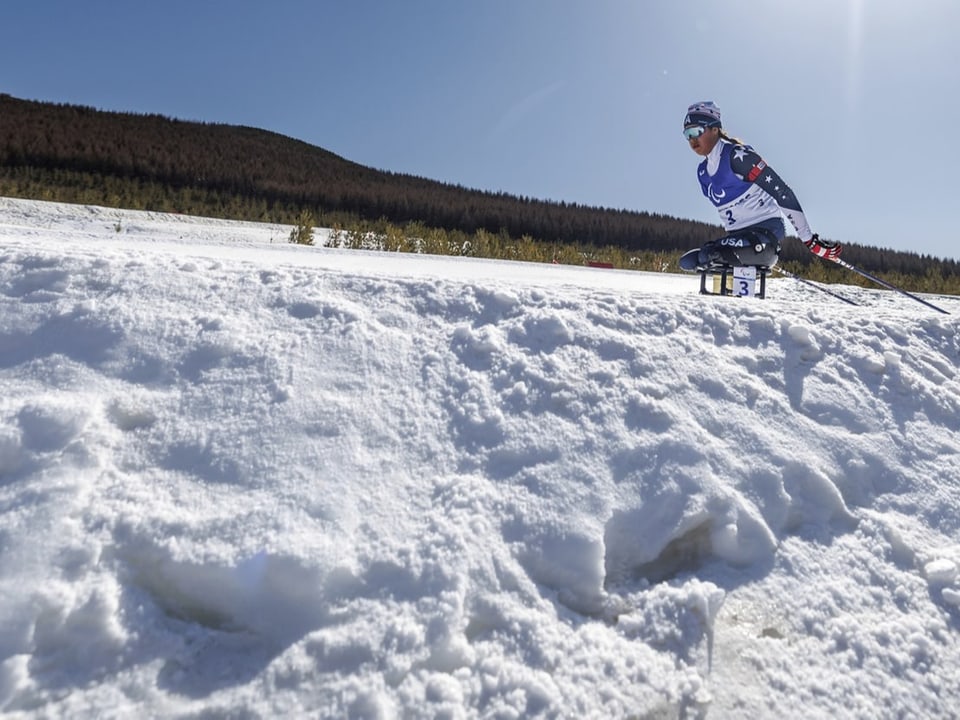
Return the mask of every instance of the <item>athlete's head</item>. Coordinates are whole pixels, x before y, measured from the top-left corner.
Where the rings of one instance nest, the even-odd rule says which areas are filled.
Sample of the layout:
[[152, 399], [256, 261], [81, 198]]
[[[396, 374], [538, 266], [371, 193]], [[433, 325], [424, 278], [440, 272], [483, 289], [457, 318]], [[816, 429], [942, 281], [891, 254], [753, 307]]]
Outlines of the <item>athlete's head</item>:
[[720, 137], [722, 127], [720, 110], [713, 101], [704, 101], [690, 105], [685, 116], [683, 133], [693, 151], [700, 155], [708, 155], [713, 149]]

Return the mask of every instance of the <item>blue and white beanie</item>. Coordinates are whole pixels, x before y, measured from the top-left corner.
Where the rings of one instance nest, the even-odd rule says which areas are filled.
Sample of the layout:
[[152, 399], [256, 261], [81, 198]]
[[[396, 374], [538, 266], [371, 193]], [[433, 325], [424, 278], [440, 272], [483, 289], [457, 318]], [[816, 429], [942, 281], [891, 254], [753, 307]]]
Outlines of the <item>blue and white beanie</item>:
[[684, 122], [684, 127], [694, 126], [698, 125], [706, 127], [721, 127], [721, 115], [720, 110], [713, 101], [704, 101], [692, 104], [688, 107]]

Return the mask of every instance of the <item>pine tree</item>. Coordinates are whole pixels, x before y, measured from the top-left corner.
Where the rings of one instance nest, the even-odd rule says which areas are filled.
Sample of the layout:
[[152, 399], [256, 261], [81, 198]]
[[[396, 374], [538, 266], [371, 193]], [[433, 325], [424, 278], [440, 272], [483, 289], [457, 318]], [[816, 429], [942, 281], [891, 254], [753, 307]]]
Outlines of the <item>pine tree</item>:
[[289, 242], [294, 244], [307, 245], [314, 245], [314, 230], [315, 220], [312, 212], [305, 209], [300, 212], [297, 218], [289, 237]]

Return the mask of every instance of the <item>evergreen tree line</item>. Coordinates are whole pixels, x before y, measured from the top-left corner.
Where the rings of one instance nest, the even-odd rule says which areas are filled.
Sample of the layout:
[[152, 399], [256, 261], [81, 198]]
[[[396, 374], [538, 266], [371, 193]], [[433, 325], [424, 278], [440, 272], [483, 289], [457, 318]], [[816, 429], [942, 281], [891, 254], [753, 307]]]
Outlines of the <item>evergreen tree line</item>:
[[[546, 243], [527, 236], [512, 238], [505, 230], [494, 234], [480, 228], [473, 233], [429, 227], [415, 221], [401, 226], [382, 219], [375, 221], [352, 220], [346, 224], [322, 223], [324, 227], [333, 229], [328, 236], [317, 241], [314, 215], [304, 210], [297, 218], [289, 237], [291, 243], [349, 249], [420, 253], [454, 256], [491, 258], [531, 262], [582, 265], [656, 272], [676, 272], [681, 251], [631, 251], [615, 246], [597, 246], [580, 243]], [[923, 276], [893, 272], [879, 273], [889, 282], [908, 290], [955, 295], [960, 294], [960, 276], [944, 275], [939, 265], [931, 263]], [[806, 266], [794, 259], [779, 263], [785, 269], [820, 282], [876, 287], [871, 281], [831, 263], [821, 262]]]
[[[317, 147], [278, 134], [247, 127], [182, 121], [161, 116], [99, 111], [89, 107], [27, 101], [0, 94], [0, 194], [41, 199], [294, 224], [305, 211], [320, 225], [362, 231], [370, 223], [382, 222], [399, 227], [410, 225], [463, 236], [510, 238], [502, 247], [543, 246], [536, 258], [589, 258], [601, 253], [626, 257], [611, 264], [637, 268], [636, 258], [646, 257], [657, 267], [675, 256], [718, 235], [718, 226], [649, 213], [598, 208], [487, 192], [364, 167]], [[914, 290], [960, 284], [959, 264], [913, 253], [887, 251], [860, 245], [847, 245], [844, 257], [858, 266], [887, 278], [897, 277]], [[810, 277], [811, 270], [823, 279], [830, 279], [836, 267], [823, 267], [798, 242], [786, 242], [783, 263]], [[844, 282], [853, 282], [849, 272], [841, 274]], [[491, 243], [474, 243], [496, 251]], [[558, 251], [570, 245], [572, 253]]]

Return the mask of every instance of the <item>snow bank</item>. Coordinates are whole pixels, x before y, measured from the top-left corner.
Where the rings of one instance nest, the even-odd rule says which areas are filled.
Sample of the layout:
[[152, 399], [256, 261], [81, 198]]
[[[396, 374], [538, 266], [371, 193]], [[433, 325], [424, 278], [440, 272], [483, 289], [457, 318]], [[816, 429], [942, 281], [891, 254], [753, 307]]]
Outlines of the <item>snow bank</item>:
[[864, 305], [854, 309], [786, 280], [771, 280], [766, 301], [698, 297], [695, 278], [293, 247], [285, 242], [288, 228], [0, 199], [0, 709], [11, 714], [82, 717], [219, 715], [349, 717], [616, 717], [945, 715], [960, 699], [958, 484], [960, 465], [957, 299], [937, 298], [953, 315], [935, 316], [890, 293], [838, 288]]

